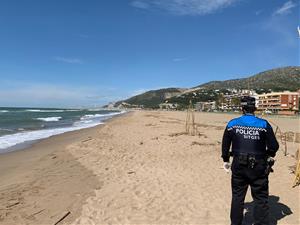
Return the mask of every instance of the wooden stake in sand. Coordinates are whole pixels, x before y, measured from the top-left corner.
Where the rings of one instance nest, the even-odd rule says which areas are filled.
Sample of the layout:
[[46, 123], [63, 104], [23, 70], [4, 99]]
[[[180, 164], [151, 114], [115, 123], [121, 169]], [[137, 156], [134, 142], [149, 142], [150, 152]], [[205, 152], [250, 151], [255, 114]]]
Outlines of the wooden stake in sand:
[[54, 225], [56, 225], [60, 223], [62, 221], [69, 215], [72, 213], [69, 211], [65, 214], [64, 215], [64, 216], [57, 221]]
[[192, 101], [190, 100], [188, 109], [187, 109], [186, 126], [186, 133], [193, 136], [196, 134], [196, 128], [194, 112]]
[[293, 186], [294, 187], [298, 186], [299, 184], [300, 186], [300, 160], [299, 158], [295, 172], [295, 180]]
[[275, 126], [276, 126], [275, 135], [276, 137], [278, 132], [279, 132], [280, 140], [281, 143], [284, 149], [283, 148], [284, 154], [284, 156], [287, 156], [288, 151], [287, 146], [287, 137], [286, 133], [283, 133], [278, 125], [269, 119], [268, 121]]
[[[280, 134], [280, 136], [281, 142], [284, 147], [284, 156], [287, 156], [288, 151], [287, 146], [288, 137], [287, 133], [289, 132], [282, 133], [282, 132], [279, 126], [273, 122], [269, 120], [269, 122], [276, 126], [275, 136], [279, 130]], [[293, 187], [300, 185], [300, 147], [296, 152], [295, 157], [298, 161], [295, 172], [295, 179], [293, 185]], [[294, 141], [295, 142], [297, 141], [297, 137], [298, 133], [293, 133], [293, 136], [295, 136]]]

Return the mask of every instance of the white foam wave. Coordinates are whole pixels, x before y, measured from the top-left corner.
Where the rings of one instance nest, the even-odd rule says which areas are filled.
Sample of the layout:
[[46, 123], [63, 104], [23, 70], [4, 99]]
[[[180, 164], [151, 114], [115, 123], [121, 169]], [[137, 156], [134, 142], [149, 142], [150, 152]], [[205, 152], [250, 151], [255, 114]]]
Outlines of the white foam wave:
[[40, 112], [41, 110], [32, 109], [28, 109], [24, 111], [31, 112]]
[[0, 128], [0, 131], [9, 131], [9, 132], [13, 131], [13, 130], [5, 128]]
[[0, 113], [4, 113], [9, 112], [8, 110], [0, 110]]
[[80, 120], [92, 119], [105, 117], [109, 117], [120, 114], [124, 113], [126, 111], [120, 111], [122, 112], [117, 112], [105, 114], [87, 114], [81, 117]]
[[100, 114], [88, 114], [83, 116], [79, 119], [82, 120], [84, 120], [93, 118], [97, 118], [105, 116], [106, 115]]
[[83, 120], [79, 121], [74, 122], [74, 124], [72, 125], [77, 126], [82, 124], [86, 124], [94, 122], [93, 120]]
[[66, 110], [47, 110], [33, 109], [28, 109], [24, 111], [31, 112], [63, 112]]
[[[78, 121], [74, 123], [72, 127], [62, 128], [49, 129], [33, 131], [24, 131], [14, 134], [1, 136], [0, 139], [0, 153], [6, 152], [7, 150], [6, 149], [13, 146], [29, 141], [33, 141], [50, 137], [54, 135], [56, 135], [61, 134], [66, 132], [78, 130], [95, 126], [104, 123], [100, 120], [85, 120], [83, 121]], [[110, 117], [115, 115], [124, 113], [125, 111], [122, 112], [106, 114], [106, 116]]]
[[[7, 135], [0, 137], [0, 149], [5, 149], [13, 146], [17, 144], [23, 143], [27, 141], [32, 141], [47, 138], [56, 135], [71, 131], [80, 130], [80, 129], [92, 127], [102, 123], [98, 123], [97, 123], [80, 124], [80, 126], [76, 126], [65, 128], [59, 128], [43, 130], [33, 131], [23, 132], [10, 135]], [[4, 151], [0, 151], [1, 152], [6, 152]]]
[[47, 117], [43, 118], [37, 118], [35, 119], [47, 122], [55, 122], [60, 120], [61, 119], [63, 118], [61, 117]]
[[88, 109], [88, 111], [101, 111], [103, 109]]
[[81, 111], [80, 109], [69, 109], [64, 111], [70, 112], [74, 112]]

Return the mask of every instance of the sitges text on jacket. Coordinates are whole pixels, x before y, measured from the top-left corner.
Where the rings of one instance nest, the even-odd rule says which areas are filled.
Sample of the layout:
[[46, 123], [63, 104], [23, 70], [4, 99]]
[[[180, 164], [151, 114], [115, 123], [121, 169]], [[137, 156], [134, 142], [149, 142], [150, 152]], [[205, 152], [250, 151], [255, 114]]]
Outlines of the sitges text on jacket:
[[230, 153], [229, 151], [231, 146], [233, 155], [245, 154], [260, 155], [264, 155], [275, 156], [277, 149], [278, 151], [279, 146], [271, 126], [266, 120], [259, 118], [252, 114], [246, 114], [242, 116], [232, 120], [228, 123], [224, 132], [222, 146], [222, 157], [225, 162], [229, 160]]

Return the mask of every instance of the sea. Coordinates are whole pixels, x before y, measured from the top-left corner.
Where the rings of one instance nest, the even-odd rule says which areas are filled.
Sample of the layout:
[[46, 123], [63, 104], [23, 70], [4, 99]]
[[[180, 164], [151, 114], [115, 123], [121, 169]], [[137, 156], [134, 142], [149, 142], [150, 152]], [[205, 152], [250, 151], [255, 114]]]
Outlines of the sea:
[[104, 121], [117, 115], [125, 113], [125, 111], [98, 109], [83, 109], [39, 108], [14, 108], [0, 107], [0, 153], [2, 153], [19, 149], [13, 147], [19, 146], [25, 143], [29, 143], [55, 135], [71, 131], [92, 127], [104, 123]]

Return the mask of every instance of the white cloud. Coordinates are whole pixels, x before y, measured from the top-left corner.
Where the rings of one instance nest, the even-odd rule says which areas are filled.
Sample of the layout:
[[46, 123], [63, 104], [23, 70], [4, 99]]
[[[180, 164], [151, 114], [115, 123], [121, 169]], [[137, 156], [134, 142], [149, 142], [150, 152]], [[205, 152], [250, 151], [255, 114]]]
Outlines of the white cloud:
[[255, 10], [255, 15], [258, 16], [262, 14], [263, 10], [257, 10], [256, 12]]
[[135, 7], [144, 9], [157, 8], [171, 13], [177, 15], [204, 15], [213, 13], [223, 8], [229, 7], [239, 0], [136, 0], [132, 2], [131, 1], [131, 5]]
[[62, 62], [72, 64], [81, 64], [83, 63], [82, 60], [75, 58], [70, 58], [60, 57], [58, 56], [53, 59], [60, 62]]
[[134, 0], [136, 1], [132, 1], [131, 4], [132, 6], [138, 8], [142, 9], [146, 9], [149, 8], [149, 4], [147, 2], [139, 0]]
[[261, 28], [265, 31], [270, 32], [273, 34], [271, 35], [276, 35], [276, 40], [278, 40], [278, 46], [281, 46], [285, 48], [294, 48], [298, 46], [298, 42], [295, 36], [295, 28], [291, 26], [290, 25], [286, 20], [285, 17], [277, 17], [273, 16], [268, 19], [261, 24]]
[[285, 15], [291, 13], [291, 9], [297, 6], [293, 1], [288, 1], [286, 2], [279, 8], [272, 14], [274, 15]]

